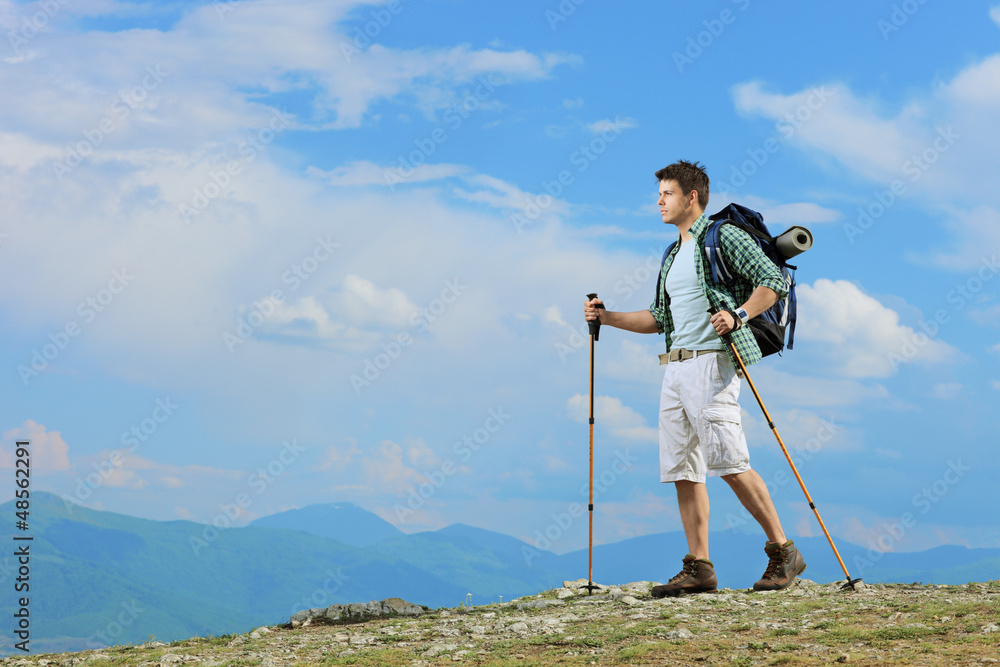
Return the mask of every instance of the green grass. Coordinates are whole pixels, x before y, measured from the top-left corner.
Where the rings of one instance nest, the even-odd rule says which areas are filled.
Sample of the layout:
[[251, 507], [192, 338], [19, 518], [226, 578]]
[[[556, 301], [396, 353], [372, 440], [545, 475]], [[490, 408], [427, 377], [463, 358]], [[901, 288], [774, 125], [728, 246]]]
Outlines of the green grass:
[[792, 636], [800, 634], [800, 630], [792, 628], [780, 628], [770, 631], [770, 636], [778, 637], [783, 636]]

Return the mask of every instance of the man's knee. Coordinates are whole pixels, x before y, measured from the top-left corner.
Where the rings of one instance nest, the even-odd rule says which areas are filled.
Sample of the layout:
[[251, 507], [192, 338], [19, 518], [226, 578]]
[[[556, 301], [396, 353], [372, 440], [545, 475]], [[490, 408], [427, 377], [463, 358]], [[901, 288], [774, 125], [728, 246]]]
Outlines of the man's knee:
[[751, 468], [743, 471], [722, 475], [721, 478], [729, 484], [731, 485], [743, 483], [750, 480], [757, 473]]

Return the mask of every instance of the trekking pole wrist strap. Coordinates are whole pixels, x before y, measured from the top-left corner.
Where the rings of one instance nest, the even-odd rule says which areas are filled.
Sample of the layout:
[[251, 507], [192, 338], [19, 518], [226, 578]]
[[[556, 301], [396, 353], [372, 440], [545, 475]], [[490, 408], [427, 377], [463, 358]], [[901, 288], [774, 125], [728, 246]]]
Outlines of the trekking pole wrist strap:
[[726, 311], [733, 318], [734, 322], [732, 330], [734, 331], [742, 327], [744, 323], [742, 319], [736, 314], [735, 310], [730, 309]]

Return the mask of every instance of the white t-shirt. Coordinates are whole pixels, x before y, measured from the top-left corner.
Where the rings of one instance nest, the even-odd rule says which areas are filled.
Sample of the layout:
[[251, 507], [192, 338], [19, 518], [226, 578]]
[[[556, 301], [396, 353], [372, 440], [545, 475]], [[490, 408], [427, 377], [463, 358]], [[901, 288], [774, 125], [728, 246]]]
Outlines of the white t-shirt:
[[682, 242], [667, 273], [665, 287], [670, 300], [669, 307], [674, 326], [674, 330], [671, 336], [671, 349], [683, 348], [690, 350], [720, 350], [725, 349], [721, 339], [710, 323], [709, 303], [697, 278], [694, 253], [698, 240], [693, 239]]

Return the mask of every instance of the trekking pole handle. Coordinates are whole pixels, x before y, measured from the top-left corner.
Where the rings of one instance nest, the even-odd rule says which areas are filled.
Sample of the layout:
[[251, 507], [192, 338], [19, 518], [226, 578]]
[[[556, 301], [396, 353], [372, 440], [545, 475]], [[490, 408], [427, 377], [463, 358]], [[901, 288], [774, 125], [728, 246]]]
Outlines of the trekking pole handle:
[[[601, 324], [600, 319], [597, 319], [588, 321], [589, 334], [593, 336], [595, 341], [599, 341], [599, 332]], [[597, 298], [597, 293], [589, 293], [587, 296], [588, 300], [592, 300]], [[598, 304], [595, 308], [604, 309], [606, 308], [603, 304]]]

